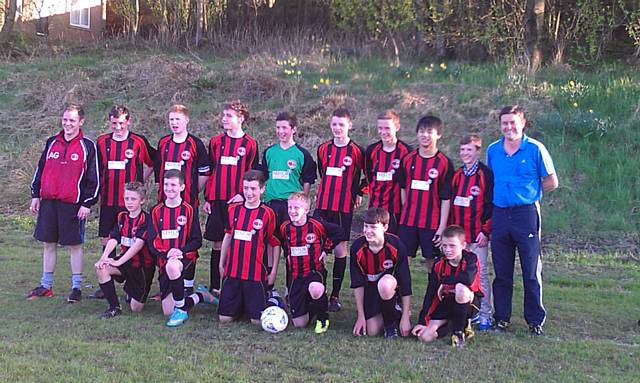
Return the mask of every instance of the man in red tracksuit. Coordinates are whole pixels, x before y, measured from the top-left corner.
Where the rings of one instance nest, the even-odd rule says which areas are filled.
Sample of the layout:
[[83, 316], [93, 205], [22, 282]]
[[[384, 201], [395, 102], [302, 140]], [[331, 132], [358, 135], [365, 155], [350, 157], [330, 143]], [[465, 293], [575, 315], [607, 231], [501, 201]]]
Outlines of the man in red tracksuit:
[[84, 111], [79, 105], [69, 105], [64, 111], [62, 119], [62, 132], [48, 139], [38, 164], [31, 186], [32, 201], [30, 209], [33, 214], [38, 214], [34, 237], [44, 243], [43, 260], [43, 271], [40, 285], [29, 293], [28, 299], [53, 296], [53, 275], [55, 268], [58, 244], [69, 246], [71, 257], [72, 289], [67, 301], [71, 303], [77, 302], [81, 299], [84, 229], [85, 220], [90, 215], [90, 207], [96, 203], [99, 193], [99, 177], [95, 143], [84, 136], [81, 127], [84, 122]]

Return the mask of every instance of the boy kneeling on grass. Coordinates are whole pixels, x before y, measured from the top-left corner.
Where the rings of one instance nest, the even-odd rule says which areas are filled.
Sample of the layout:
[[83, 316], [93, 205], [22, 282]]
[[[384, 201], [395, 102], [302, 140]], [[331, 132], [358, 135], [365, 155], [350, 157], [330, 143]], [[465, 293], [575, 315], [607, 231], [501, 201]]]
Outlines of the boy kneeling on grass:
[[351, 286], [354, 290], [355, 301], [357, 310], [357, 319], [353, 329], [353, 335], [358, 336], [364, 335], [377, 336], [384, 328], [384, 337], [388, 339], [398, 338], [398, 329], [403, 337], [409, 335], [411, 329], [410, 314], [411, 279], [406, 248], [397, 236], [386, 232], [389, 224], [389, 212], [382, 208], [370, 208], [364, 214], [364, 236], [359, 237], [351, 246], [350, 261]]
[[479, 300], [482, 296], [480, 285], [479, 261], [475, 254], [466, 250], [465, 231], [460, 226], [452, 225], [443, 230], [441, 248], [444, 256], [434, 264], [425, 296], [418, 323], [411, 332], [423, 342], [431, 342], [446, 332], [447, 328], [443, 327], [451, 321], [453, 333], [451, 340], [454, 347], [463, 347], [466, 341], [474, 335], [468, 320], [479, 305]]
[[154, 207], [151, 214], [151, 221], [149, 227], [148, 242], [150, 251], [156, 256], [159, 270], [159, 282], [163, 313], [171, 318], [165, 324], [170, 327], [176, 327], [182, 325], [188, 318], [187, 310], [201, 302], [213, 303], [215, 299], [211, 293], [206, 290], [201, 290], [185, 298], [184, 278], [195, 266], [198, 255], [198, 250], [202, 244], [202, 236], [197, 211], [190, 205], [182, 200], [181, 195], [185, 188], [185, 178], [181, 171], [176, 169], [171, 169], [164, 172], [163, 183], [163, 189], [165, 200]]
[[348, 236], [340, 226], [317, 219], [308, 216], [310, 204], [308, 195], [303, 192], [294, 192], [288, 198], [288, 219], [279, 228], [290, 280], [288, 287], [290, 306], [294, 327], [306, 327], [312, 318], [316, 316], [315, 333], [320, 334], [326, 332], [329, 326], [328, 305], [328, 298], [326, 292], [327, 271], [325, 267], [325, 260], [328, 252], [340, 242], [346, 240]]
[[[121, 314], [122, 310], [116, 292], [114, 280], [124, 284], [124, 290], [130, 299], [130, 307], [132, 311], [139, 312], [143, 309], [150, 289], [155, 271], [155, 260], [146, 246], [147, 228], [150, 219], [149, 214], [142, 210], [146, 195], [146, 189], [142, 183], [136, 181], [125, 184], [124, 189], [124, 203], [127, 210], [119, 213], [116, 220], [116, 224], [110, 232], [101, 257], [95, 264], [96, 273], [101, 290], [109, 305], [108, 309], [101, 314], [101, 318], [105, 319], [114, 317]], [[111, 258], [110, 254], [115, 250], [119, 243], [121, 250], [119, 257]]]

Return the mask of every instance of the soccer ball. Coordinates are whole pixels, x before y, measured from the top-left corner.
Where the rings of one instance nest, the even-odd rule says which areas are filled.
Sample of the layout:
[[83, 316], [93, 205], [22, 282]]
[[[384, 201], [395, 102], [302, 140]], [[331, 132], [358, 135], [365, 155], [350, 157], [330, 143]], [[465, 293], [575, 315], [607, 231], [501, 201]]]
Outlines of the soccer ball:
[[265, 309], [262, 313], [261, 318], [261, 322], [262, 328], [266, 331], [270, 333], [277, 333], [281, 331], [285, 330], [288, 324], [288, 316], [286, 312], [281, 308], [277, 306], [270, 306]]

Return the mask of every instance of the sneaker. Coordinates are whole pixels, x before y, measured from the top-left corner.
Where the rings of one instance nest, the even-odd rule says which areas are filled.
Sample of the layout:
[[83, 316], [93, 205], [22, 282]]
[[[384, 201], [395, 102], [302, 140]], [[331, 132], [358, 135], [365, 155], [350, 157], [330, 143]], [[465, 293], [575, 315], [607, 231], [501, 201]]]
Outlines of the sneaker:
[[149, 297], [149, 300], [154, 301], [161, 301], [161, 294], [159, 291], [153, 294]]
[[452, 347], [457, 348], [461, 348], [465, 346], [466, 342], [464, 333], [460, 331], [457, 331], [453, 333], [451, 337], [451, 341]]
[[203, 303], [215, 305], [218, 305], [219, 301], [219, 297], [215, 294], [209, 291], [207, 287], [203, 285], [199, 285], [196, 290], [196, 292], [202, 294], [203, 298]]
[[54, 294], [52, 289], [48, 289], [40, 285], [32, 290], [28, 295], [26, 299], [29, 300], [33, 300], [39, 297], [52, 297]]
[[78, 288], [73, 288], [70, 293], [67, 299], [67, 302], [70, 303], [76, 303], [80, 301], [81, 299], [81, 290]]
[[117, 307], [112, 307], [103, 312], [100, 316], [101, 319], [109, 319], [117, 316], [121, 314], [122, 312], [121, 308]]
[[397, 339], [399, 335], [398, 334], [398, 329], [397, 322], [394, 322], [393, 324], [384, 328], [384, 338], [387, 339]]
[[493, 327], [493, 323], [490, 318], [481, 318], [479, 322], [477, 327], [478, 331], [479, 331], [483, 332], [488, 331]]
[[472, 324], [475, 325], [479, 324], [481, 320], [480, 312], [477, 312], [475, 315], [470, 318]]
[[509, 322], [500, 320], [497, 320], [494, 324], [492, 328], [493, 331], [496, 332], [503, 333], [507, 332], [508, 328], [510, 324]]
[[542, 326], [540, 325], [529, 325], [529, 331], [530, 335], [535, 337], [537, 336], [541, 336], [543, 335]]
[[331, 296], [329, 301], [328, 310], [330, 312], [337, 312], [341, 310], [341, 304], [339, 300], [339, 297]]
[[316, 320], [316, 323], [314, 331], [317, 334], [321, 334], [327, 332], [329, 327], [329, 320], [327, 319], [323, 320]]
[[166, 323], [166, 326], [171, 327], [177, 327], [181, 325], [188, 319], [188, 315], [187, 312], [179, 308], [174, 308], [174, 310], [169, 319]]
[[101, 289], [97, 289], [94, 293], [88, 296], [87, 298], [92, 299], [105, 299], [104, 293]]

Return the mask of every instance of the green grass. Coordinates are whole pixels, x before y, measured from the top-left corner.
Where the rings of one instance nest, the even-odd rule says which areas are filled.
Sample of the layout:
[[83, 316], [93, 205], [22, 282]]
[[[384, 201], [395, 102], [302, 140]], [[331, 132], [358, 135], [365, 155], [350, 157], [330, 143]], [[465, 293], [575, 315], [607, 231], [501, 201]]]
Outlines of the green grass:
[[[587, 257], [579, 254], [551, 254], [546, 257], [545, 280], [545, 304], [549, 313], [544, 338], [529, 338], [522, 316], [522, 285], [518, 275], [515, 283], [513, 327], [509, 334], [480, 333], [464, 350], [452, 350], [444, 340], [425, 345], [409, 338], [391, 342], [380, 339], [359, 339], [350, 335], [356, 312], [346, 279], [342, 312], [332, 315], [329, 333], [317, 337], [311, 329], [289, 329], [274, 336], [244, 322], [220, 326], [212, 307], [198, 306], [193, 310], [189, 321], [179, 329], [166, 328], [159, 304], [151, 301], [142, 314], [132, 314], [126, 307], [122, 316], [105, 322], [97, 317], [105, 308], [105, 302], [85, 300], [75, 306], [64, 303], [69, 277], [67, 251], [60, 250], [53, 298], [27, 302], [23, 295], [37, 283], [41, 268], [39, 244], [31, 240], [32, 219], [13, 216], [0, 219], [0, 228], [3, 232], [0, 259], [6, 272], [0, 283], [0, 305], [3, 309], [3, 325], [0, 330], [0, 381], [40, 381], [42, 376], [51, 381], [93, 381], [97, 382], [130, 381], [370, 381], [546, 381], [637, 381], [640, 377], [637, 359], [640, 352], [640, 331], [636, 323], [640, 316], [640, 266], [621, 255]], [[413, 261], [411, 265], [413, 281], [412, 324], [416, 321], [425, 287], [424, 264]], [[90, 265], [98, 256], [97, 240], [90, 239], [85, 264], [86, 284], [97, 284]], [[208, 256], [202, 256], [197, 275], [198, 282], [208, 280]], [[85, 294], [94, 289], [86, 287]]]

